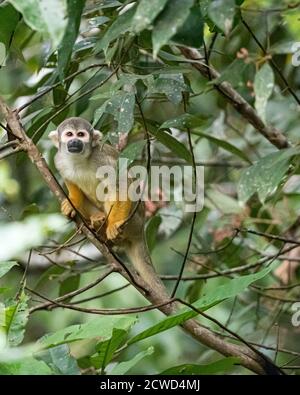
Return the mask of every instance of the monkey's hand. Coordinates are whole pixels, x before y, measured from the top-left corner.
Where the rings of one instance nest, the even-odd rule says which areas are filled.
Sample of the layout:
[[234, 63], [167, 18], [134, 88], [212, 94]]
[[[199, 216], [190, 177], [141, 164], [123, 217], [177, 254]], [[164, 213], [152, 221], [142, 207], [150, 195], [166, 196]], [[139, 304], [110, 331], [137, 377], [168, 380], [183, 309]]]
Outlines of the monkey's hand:
[[61, 205], [61, 213], [70, 218], [74, 218], [76, 214], [76, 211], [69, 201], [68, 199], [64, 199]]
[[120, 201], [108, 202], [108, 206], [106, 208], [106, 212], [108, 212], [106, 235], [108, 240], [115, 240], [116, 238], [121, 236], [122, 230], [121, 226], [128, 218], [131, 210], [132, 202], [129, 200], [125, 201]]
[[113, 223], [108, 223], [108, 225], [106, 231], [106, 235], [108, 240], [114, 240], [119, 236], [121, 235], [122, 231], [120, 228], [123, 223], [126, 222], [123, 220], [118, 221]]
[[100, 228], [104, 223], [106, 219], [106, 215], [102, 211], [98, 212], [97, 213], [90, 216], [91, 227], [96, 230]]

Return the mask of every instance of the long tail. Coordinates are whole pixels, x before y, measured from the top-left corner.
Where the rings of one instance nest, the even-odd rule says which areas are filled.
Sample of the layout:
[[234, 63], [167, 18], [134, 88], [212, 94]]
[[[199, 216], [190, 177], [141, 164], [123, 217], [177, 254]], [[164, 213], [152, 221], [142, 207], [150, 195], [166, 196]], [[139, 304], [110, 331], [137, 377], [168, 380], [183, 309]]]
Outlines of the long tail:
[[146, 246], [145, 242], [143, 238], [133, 241], [126, 249], [126, 253], [134, 267], [142, 278], [160, 297], [160, 299], [169, 299], [170, 297], [163, 283], [158, 276], [156, 272], [152, 263], [151, 258]]

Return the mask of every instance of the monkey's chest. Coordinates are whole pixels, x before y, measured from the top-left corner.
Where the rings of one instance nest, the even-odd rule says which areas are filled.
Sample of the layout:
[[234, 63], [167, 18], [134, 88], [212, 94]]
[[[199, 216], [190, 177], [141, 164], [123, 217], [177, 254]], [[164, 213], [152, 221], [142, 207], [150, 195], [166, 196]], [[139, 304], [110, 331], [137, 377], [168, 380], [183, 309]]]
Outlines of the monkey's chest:
[[89, 171], [81, 166], [74, 166], [68, 169], [64, 169], [62, 174], [65, 179], [68, 180], [77, 186], [84, 194], [96, 207], [100, 207], [102, 203], [97, 200], [96, 192], [99, 180], [97, 180], [95, 172]]

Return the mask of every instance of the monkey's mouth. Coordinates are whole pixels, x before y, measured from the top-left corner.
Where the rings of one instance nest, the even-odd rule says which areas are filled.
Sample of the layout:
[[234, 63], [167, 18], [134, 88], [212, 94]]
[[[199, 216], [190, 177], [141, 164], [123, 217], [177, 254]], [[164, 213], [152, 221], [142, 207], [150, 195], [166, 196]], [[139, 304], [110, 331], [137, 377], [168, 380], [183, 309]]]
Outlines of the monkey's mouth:
[[75, 139], [74, 140], [70, 140], [67, 145], [68, 152], [73, 153], [81, 153], [83, 150], [83, 144], [81, 140]]

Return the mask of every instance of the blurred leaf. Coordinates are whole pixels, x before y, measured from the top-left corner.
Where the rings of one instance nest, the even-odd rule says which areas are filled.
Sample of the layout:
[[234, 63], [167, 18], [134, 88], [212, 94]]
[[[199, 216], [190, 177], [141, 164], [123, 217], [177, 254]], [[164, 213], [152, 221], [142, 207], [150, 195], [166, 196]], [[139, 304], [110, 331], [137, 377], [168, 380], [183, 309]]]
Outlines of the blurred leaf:
[[186, 113], [175, 118], [165, 121], [160, 127], [160, 129], [167, 129], [172, 127], [180, 129], [193, 128], [201, 126], [207, 126], [207, 121], [208, 123], [209, 118], [195, 115]]
[[291, 148], [283, 150], [279, 152], [274, 152], [261, 159], [253, 165], [242, 172], [238, 185], [238, 195], [240, 201], [245, 202], [252, 196], [257, 193], [261, 202], [264, 203], [267, 197], [274, 192], [288, 170], [290, 165], [291, 158], [299, 153], [299, 148]]
[[131, 129], [133, 125], [134, 121], [134, 117], [135, 95], [132, 93], [121, 91], [115, 94], [112, 98], [108, 100], [98, 109], [96, 111], [94, 115], [94, 119], [93, 124], [96, 125], [103, 114], [103, 113], [107, 113], [111, 114], [118, 123], [117, 132], [120, 133], [128, 133]]
[[253, 66], [251, 64], [247, 63], [242, 59], [235, 59], [232, 63], [228, 65], [218, 78], [214, 79], [208, 83], [209, 85], [220, 84], [225, 81], [230, 82], [234, 88], [241, 88], [245, 87], [249, 79], [249, 72]]
[[160, 216], [159, 215], [155, 215], [157, 216], [154, 216], [147, 222], [145, 230], [145, 234], [149, 251], [151, 254], [151, 252], [155, 246], [156, 242], [159, 225], [161, 224], [162, 220]]
[[182, 92], [189, 91], [189, 89], [184, 82], [184, 77], [180, 74], [164, 74], [153, 80], [147, 81], [148, 89], [148, 95], [155, 93], [165, 94], [170, 101], [174, 104], [179, 104], [182, 100]]
[[54, 48], [57, 48], [63, 36], [65, 28], [67, 23], [66, 18], [66, 4], [65, 0], [25, 0], [8, 0], [17, 10], [21, 12], [27, 25], [31, 27], [32, 29], [40, 32], [50, 37]]
[[12, 301], [9, 305], [4, 308], [4, 327], [2, 328], [6, 334], [9, 346], [15, 346], [21, 343], [23, 339], [26, 325], [27, 324], [29, 312], [28, 307], [28, 296], [23, 292], [17, 301]]
[[15, 261], [9, 261], [7, 262], [0, 262], [0, 278], [6, 274], [11, 268], [19, 264]]
[[141, 0], [138, 5], [132, 23], [133, 29], [135, 33], [138, 33], [145, 29], [149, 27], [156, 17], [164, 8], [168, 0]]
[[71, 356], [69, 348], [65, 343], [61, 345], [45, 350], [36, 354], [36, 358], [45, 362], [51, 369], [54, 374], [63, 375], [79, 375], [80, 373], [76, 360], [73, 356]]
[[78, 33], [80, 25], [81, 19], [81, 15], [85, 4], [85, 0], [67, 0], [67, 4], [68, 20], [66, 29], [61, 43], [58, 48], [58, 71], [61, 78], [63, 78], [68, 65], [71, 58], [72, 52]]
[[155, 22], [152, 34], [153, 49], [153, 53], [154, 57], [156, 57], [161, 47], [168, 43], [169, 40], [176, 34], [179, 29], [183, 24], [187, 18], [189, 14], [189, 10], [193, 4], [195, 0], [184, 0], [186, 1], [178, 0], [169, 0], [166, 6], [163, 11], [158, 17]]
[[[59, 288], [59, 296], [61, 296], [73, 291], [77, 290], [79, 288], [80, 280], [80, 274], [75, 274], [69, 276], [62, 281]], [[69, 298], [64, 301], [67, 303], [70, 301], [70, 298]]]
[[207, 139], [221, 148], [231, 153], [236, 156], [237, 156], [246, 161], [249, 163], [251, 163], [250, 159], [249, 159], [245, 153], [238, 148], [234, 146], [230, 143], [224, 140], [219, 139], [206, 133], [201, 132], [193, 129], [192, 134], [194, 134], [200, 136]]
[[9, 46], [12, 36], [13, 35], [19, 20], [19, 14], [14, 8], [12, 5], [6, 3], [3, 4], [1, 4], [0, 9], [0, 42], [1, 42], [5, 45], [6, 49], [7, 50]]
[[191, 154], [184, 144], [180, 142], [170, 134], [158, 129], [159, 130], [153, 131], [155, 130], [151, 130], [151, 134], [155, 136], [157, 139], [159, 141], [168, 148], [170, 149], [170, 151], [177, 155], [181, 158], [185, 160], [191, 164], [192, 160]]
[[198, 5], [196, 5], [191, 8], [188, 16], [184, 23], [178, 30], [176, 34], [172, 37], [172, 41], [187, 46], [195, 47], [197, 48], [201, 46], [203, 42], [203, 36], [204, 20], [202, 16], [201, 11]]
[[[146, 140], [140, 140], [135, 142], [134, 142], [125, 147], [125, 149], [120, 153], [118, 161], [118, 167], [120, 171], [124, 169], [125, 163], [124, 163], [119, 161], [122, 160], [127, 159], [127, 165], [130, 166], [141, 154], [146, 143]], [[119, 165], [123, 163], [123, 166], [121, 165], [122, 166]]]
[[212, 21], [227, 35], [231, 30], [235, 13], [236, 5], [234, 0], [212, 0], [208, 8], [208, 14]]
[[0, 375], [49, 375], [54, 373], [43, 361], [39, 361], [32, 357], [29, 357], [16, 362], [8, 362], [6, 363], [0, 362]]
[[98, 343], [96, 347], [97, 355], [91, 357], [91, 361], [94, 367], [98, 369], [101, 368], [102, 372], [105, 368], [112, 359], [116, 350], [123, 344], [127, 336], [127, 330], [119, 329], [114, 328], [112, 334], [111, 338], [102, 342]]
[[240, 362], [238, 358], [233, 357], [229, 357], [211, 363], [206, 365], [186, 364], [181, 365], [170, 368], [160, 373], [162, 375], [209, 375], [216, 374], [227, 371], [231, 369]]
[[109, 374], [112, 375], [124, 375], [145, 357], [150, 355], [154, 353], [154, 349], [151, 345], [146, 351], [143, 351], [134, 356], [132, 359], [125, 362], [122, 362], [115, 366]]
[[[215, 289], [209, 291], [200, 298], [197, 302], [193, 303], [194, 307], [199, 310], [204, 311], [228, 298], [234, 297], [244, 291], [252, 283], [266, 276], [269, 272], [273, 270], [277, 263], [275, 263], [267, 267], [256, 273], [238, 277], [227, 281], [226, 285], [222, 285]], [[167, 330], [173, 327], [181, 324], [189, 319], [198, 316], [197, 312], [188, 308], [184, 308], [177, 313], [164, 319], [158, 323], [136, 335], [128, 341], [128, 344], [132, 344]]]
[[127, 315], [129, 316], [108, 316], [98, 317], [86, 323], [74, 325], [64, 328], [52, 334], [46, 335], [39, 340], [39, 345], [43, 348], [47, 348], [54, 347], [60, 344], [68, 343], [84, 339], [99, 338], [103, 341], [111, 338], [114, 329], [128, 330], [136, 321], [136, 317]]
[[255, 103], [255, 107], [257, 111], [259, 116], [265, 121], [265, 116], [268, 100], [272, 93], [274, 86], [274, 76], [272, 68], [270, 67], [268, 63], [265, 63], [257, 73], [256, 73], [254, 81]]
[[110, 26], [106, 32], [104, 36], [97, 44], [95, 48], [96, 53], [102, 50], [106, 52], [110, 43], [119, 37], [123, 34], [131, 30], [131, 26], [132, 20], [136, 10], [136, 7], [133, 7], [124, 13], [118, 16], [115, 20]]

